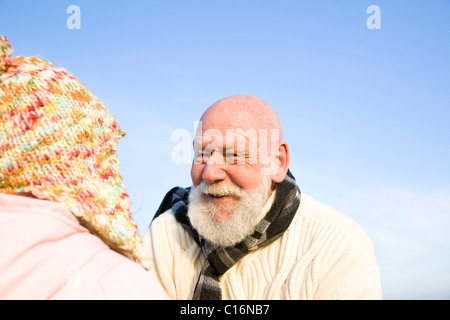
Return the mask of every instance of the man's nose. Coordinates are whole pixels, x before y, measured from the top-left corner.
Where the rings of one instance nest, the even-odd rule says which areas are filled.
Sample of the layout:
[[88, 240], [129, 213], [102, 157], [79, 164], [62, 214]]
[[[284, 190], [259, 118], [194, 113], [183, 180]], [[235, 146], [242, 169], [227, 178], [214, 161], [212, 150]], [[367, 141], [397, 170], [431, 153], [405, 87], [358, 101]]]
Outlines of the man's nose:
[[209, 183], [213, 183], [219, 181], [225, 180], [227, 176], [225, 169], [226, 164], [222, 161], [220, 161], [224, 159], [219, 159], [218, 156], [220, 156], [219, 153], [214, 152], [213, 154], [208, 160], [205, 166], [202, 174], [202, 178], [205, 182]]

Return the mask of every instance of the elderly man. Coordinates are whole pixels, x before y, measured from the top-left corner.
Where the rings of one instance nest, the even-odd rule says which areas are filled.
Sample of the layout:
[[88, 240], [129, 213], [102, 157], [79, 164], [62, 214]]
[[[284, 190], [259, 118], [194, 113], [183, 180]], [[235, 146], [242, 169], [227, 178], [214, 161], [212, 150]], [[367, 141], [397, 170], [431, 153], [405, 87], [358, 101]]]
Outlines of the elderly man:
[[354, 220], [300, 192], [295, 180], [289, 169], [289, 148], [283, 137], [281, 123], [276, 113], [267, 103], [256, 97], [243, 95], [229, 97], [218, 101], [206, 110], [202, 117], [194, 141], [195, 155], [191, 170], [193, 186], [189, 188], [173, 188], [164, 198], [144, 239], [143, 262], [172, 299], [381, 299], [381, 291], [378, 267], [371, 239]]

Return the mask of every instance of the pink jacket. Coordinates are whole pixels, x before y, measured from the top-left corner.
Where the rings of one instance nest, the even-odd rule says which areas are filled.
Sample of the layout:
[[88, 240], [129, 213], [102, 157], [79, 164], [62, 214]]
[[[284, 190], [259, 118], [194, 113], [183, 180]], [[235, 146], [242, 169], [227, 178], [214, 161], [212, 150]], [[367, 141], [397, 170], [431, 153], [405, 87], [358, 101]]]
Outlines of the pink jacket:
[[113, 251], [99, 239], [79, 224], [77, 220], [65, 206], [59, 203], [14, 195], [0, 194], [0, 299], [167, 299], [167, 295], [140, 265]]

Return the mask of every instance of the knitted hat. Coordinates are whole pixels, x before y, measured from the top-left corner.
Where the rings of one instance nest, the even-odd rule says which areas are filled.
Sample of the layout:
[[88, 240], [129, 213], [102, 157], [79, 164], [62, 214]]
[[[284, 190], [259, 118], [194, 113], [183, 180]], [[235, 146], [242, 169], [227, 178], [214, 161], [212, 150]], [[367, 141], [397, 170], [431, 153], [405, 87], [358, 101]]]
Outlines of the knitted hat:
[[38, 198], [64, 203], [84, 226], [99, 237], [113, 249], [139, 262], [141, 240], [137, 227], [130, 213], [130, 203], [119, 170], [118, 160], [116, 156], [116, 146], [119, 140], [124, 134], [118, 126], [114, 117], [100, 100], [64, 69], [56, 67], [47, 61], [32, 57], [17, 57], [10, 59], [12, 51], [11, 46], [5, 37], [0, 36], [0, 192], [13, 194], [21, 192], [30, 193]]

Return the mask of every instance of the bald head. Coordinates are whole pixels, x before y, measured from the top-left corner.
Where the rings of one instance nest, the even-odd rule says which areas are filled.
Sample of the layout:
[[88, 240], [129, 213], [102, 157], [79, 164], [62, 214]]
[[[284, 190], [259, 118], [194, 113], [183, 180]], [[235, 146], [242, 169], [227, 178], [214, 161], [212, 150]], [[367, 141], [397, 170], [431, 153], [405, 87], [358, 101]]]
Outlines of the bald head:
[[282, 125], [279, 117], [269, 104], [257, 97], [249, 95], [235, 95], [219, 100], [208, 108], [201, 117], [201, 121], [209, 126], [218, 128], [225, 124], [236, 128], [240, 128], [246, 130], [251, 128], [256, 129], [278, 130], [280, 135], [278, 139], [282, 140]]

